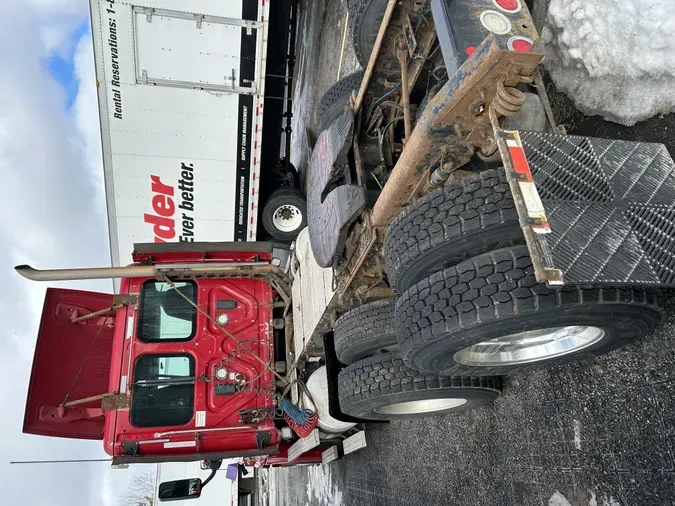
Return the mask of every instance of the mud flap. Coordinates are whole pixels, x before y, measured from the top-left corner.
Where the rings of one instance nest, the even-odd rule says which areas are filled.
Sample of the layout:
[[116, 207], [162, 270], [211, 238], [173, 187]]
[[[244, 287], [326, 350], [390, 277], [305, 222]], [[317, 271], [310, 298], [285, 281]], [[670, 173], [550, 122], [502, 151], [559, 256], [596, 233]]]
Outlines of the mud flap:
[[[502, 140], [506, 140], [509, 160], [504, 160], [511, 183], [516, 183], [520, 192], [519, 214], [528, 239], [528, 246], [537, 270], [537, 278], [560, 284], [629, 285], [675, 287], [675, 164], [664, 145], [530, 132], [502, 132]], [[538, 201], [544, 208], [537, 211]]]
[[322, 267], [329, 267], [337, 261], [342, 253], [349, 225], [358, 216], [365, 206], [366, 200], [364, 188], [350, 183], [350, 174], [348, 162], [348, 154], [352, 141], [354, 118], [351, 110], [347, 110], [329, 128], [320, 134], [313, 152], [311, 159], [307, 197], [308, 228], [312, 250], [318, 264]]
[[342, 412], [339, 402], [338, 385], [338, 373], [345, 367], [338, 359], [335, 350], [333, 333], [328, 331], [323, 337], [327, 378], [329, 411], [330, 416], [339, 421], [350, 423], [389, 423], [389, 421], [371, 420], [364, 420], [350, 416]]

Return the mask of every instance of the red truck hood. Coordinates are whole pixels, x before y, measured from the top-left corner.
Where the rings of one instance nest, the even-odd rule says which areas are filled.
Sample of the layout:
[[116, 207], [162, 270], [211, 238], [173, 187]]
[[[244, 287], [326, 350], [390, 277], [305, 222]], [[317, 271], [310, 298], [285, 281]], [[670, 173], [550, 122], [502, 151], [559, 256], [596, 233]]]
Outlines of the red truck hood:
[[97, 334], [105, 316], [95, 317], [76, 324], [70, 321], [75, 317], [111, 307], [113, 295], [91, 292], [51, 288], [47, 290], [36, 346], [25, 411], [23, 433], [83, 439], [103, 439], [104, 416], [84, 416], [88, 408], [100, 408], [100, 401], [79, 405], [67, 409], [69, 416], [59, 417], [56, 412], [72, 386], [68, 399], [70, 401], [107, 393], [112, 347], [114, 318], [108, 318], [97, 339]]

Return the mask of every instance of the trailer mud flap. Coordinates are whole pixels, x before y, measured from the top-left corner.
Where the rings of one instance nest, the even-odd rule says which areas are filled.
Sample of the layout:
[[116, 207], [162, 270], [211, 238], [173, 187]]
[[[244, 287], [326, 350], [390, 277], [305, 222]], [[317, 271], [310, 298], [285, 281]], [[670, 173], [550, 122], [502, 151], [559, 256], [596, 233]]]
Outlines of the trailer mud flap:
[[675, 164], [664, 145], [528, 132], [502, 132], [507, 138], [513, 171], [508, 176], [522, 187], [527, 184], [528, 171], [534, 183], [535, 192], [543, 206], [543, 216], [537, 217], [536, 198], [532, 201], [530, 212], [519, 210], [522, 225], [531, 227], [530, 239], [534, 241], [534, 249], [528, 240], [531, 254], [538, 257], [534, 263], [541, 267], [538, 278], [550, 277], [551, 271], [560, 270], [564, 284], [631, 285], [675, 287]]
[[320, 134], [311, 158], [307, 198], [308, 227], [312, 250], [318, 264], [322, 267], [329, 267], [337, 261], [343, 251], [348, 225], [358, 216], [365, 206], [366, 201], [364, 188], [351, 184], [348, 160], [348, 154], [352, 141], [354, 118], [351, 110], [347, 110], [329, 128]]
[[329, 415], [333, 418], [339, 421], [349, 423], [370, 423], [374, 424], [389, 423], [389, 421], [383, 420], [365, 420], [350, 416], [342, 412], [339, 402], [338, 383], [338, 373], [345, 367], [338, 359], [335, 351], [334, 340], [334, 336], [332, 332], [327, 332], [323, 337], [328, 390], [328, 395]]

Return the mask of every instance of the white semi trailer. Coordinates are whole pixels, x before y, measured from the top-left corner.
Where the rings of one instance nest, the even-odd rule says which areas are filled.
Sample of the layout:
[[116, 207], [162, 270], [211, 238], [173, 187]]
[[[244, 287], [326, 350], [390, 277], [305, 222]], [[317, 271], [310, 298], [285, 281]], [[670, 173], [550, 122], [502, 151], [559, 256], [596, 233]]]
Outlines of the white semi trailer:
[[[294, 31], [296, 6], [292, 0], [140, 0], [91, 0], [91, 7], [104, 168], [113, 265], [124, 265], [137, 242], [194, 241], [254, 241], [264, 234], [278, 240], [292, 240], [306, 224], [304, 198], [297, 186], [297, 172], [279, 153], [288, 154], [290, 128], [281, 125], [290, 110], [289, 91], [293, 68]], [[287, 138], [286, 147], [281, 145], [284, 134]]]

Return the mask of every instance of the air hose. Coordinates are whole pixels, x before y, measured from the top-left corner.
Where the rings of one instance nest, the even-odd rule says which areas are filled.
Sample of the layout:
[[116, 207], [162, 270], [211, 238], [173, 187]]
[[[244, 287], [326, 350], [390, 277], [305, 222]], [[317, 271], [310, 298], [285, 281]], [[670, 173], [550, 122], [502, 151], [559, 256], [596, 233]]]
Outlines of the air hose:
[[302, 409], [294, 404], [286, 395], [293, 383], [289, 384], [285, 390], [279, 404], [284, 413], [284, 418], [289, 426], [300, 438], [304, 438], [310, 435], [318, 423], [318, 411], [314, 402], [305, 386], [302, 382], [296, 380], [297, 384], [305, 393], [313, 406], [313, 409]]

